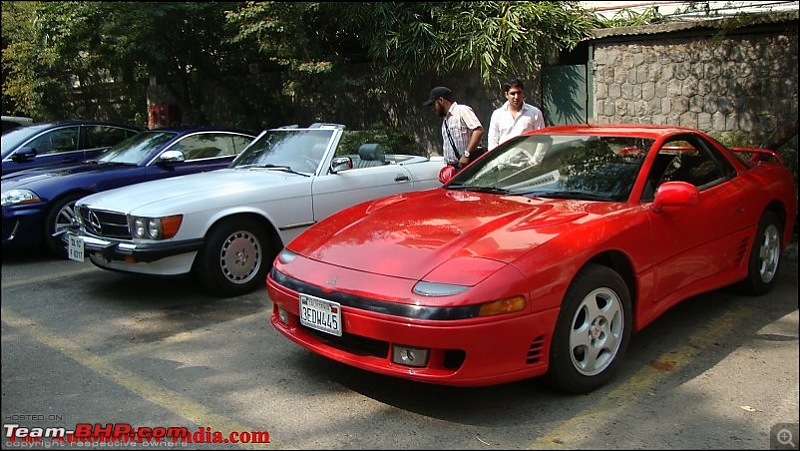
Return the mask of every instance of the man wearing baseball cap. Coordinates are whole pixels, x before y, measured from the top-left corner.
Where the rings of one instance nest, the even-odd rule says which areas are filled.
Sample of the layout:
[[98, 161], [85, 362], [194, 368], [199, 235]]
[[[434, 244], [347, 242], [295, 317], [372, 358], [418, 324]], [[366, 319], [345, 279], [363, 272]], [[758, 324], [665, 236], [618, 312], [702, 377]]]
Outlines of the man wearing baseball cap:
[[447, 164], [459, 169], [469, 163], [470, 152], [474, 152], [483, 139], [484, 131], [481, 123], [471, 107], [455, 102], [452, 92], [449, 88], [440, 86], [432, 89], [428, 100], [423, 102], [423, 106], [428, 107], [433, 106], [434, 112], [442, 118], [443, 154]]

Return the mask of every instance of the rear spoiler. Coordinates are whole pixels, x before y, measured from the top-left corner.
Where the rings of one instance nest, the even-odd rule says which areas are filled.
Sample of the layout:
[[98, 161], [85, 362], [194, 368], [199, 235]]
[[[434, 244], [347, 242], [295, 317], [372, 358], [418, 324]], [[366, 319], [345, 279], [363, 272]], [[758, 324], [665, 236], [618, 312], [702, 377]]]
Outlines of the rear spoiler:
[[748, 160], [756, 164], [769, 161], [773, 159], [780, 163], [781, 165], [785, 165], [783, 158], [775, 151], [773, 150], [759, 148], [731, 147], [730, 150], [737, 153], [747, 153], [752, 154]]

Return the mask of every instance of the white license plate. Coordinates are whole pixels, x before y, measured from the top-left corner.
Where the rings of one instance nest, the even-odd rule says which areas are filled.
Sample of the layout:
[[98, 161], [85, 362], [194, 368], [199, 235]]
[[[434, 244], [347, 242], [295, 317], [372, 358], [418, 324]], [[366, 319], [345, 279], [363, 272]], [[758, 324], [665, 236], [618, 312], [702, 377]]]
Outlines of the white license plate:
[[80, 236], [70, 233], [68, 236], [68, 253], [69, 259], [81, 262], [84, 262], [84, 241]]
[[304, 294], [300, 294], [300, 320], [303, 325], [326, 333], [342, 337], [341, 307], [339, 303]]

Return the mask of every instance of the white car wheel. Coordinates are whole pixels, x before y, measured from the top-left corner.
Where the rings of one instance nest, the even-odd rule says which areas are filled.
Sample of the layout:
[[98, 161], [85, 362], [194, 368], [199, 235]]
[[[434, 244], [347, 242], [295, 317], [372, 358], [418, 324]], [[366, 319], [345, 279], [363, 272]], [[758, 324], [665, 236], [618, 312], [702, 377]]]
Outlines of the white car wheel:
[[765, 294], [773, 288], [780, 270], [782, 245], [781, 241], [782, 233], [781, 221], [773, 211], [765, 211], [760, 219], [749, 257], [747, 278], [741, 283], [742, 287], [747, 293], [755, 295]]
[[240, 230], [233, 233], [226, 238], [220, 250], [219, 261], [220, 268], [225, 277], [233, 284], [241, 284], [249, 282], [257, 273], [259, 267], [263, 261], [263, 249], [258, 237], [246, 230]]
[[257, 288], [265, 286], [266, 273], [271, 266], [271, 262], [274, 255], [266, 233], [258, 222], [242, 218], [232, 218], [215, 225], [206, 236], [206, 242], [196, 258], [195, 271], [202, 284], [213, 293], [222, 296], [234, 296], [251, 292]]
[[621, 276], [609, 267], [590, 263], [580, 270], [574, 278], [564, 296], [550, 347], [550, 358], [547, 379], [553, 385], [563, 390], [575, 393], [589, 392], [605, 384], [611, 379], [626, 351], [632, 332], [632, 305], [628, 288]]

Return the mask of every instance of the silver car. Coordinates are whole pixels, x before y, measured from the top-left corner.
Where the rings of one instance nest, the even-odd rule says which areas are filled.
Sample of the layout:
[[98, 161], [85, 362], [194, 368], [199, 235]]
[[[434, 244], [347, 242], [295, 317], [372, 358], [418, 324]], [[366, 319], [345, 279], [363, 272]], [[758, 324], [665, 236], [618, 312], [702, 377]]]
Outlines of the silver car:
[[208, 290], [220, 296], [233, 296], [265, 287], [265, 277], [276, 255], [286, 243], [313, 224], [344, 208], [379, 197], [441, 186], [438, 173], [444, 166], [443, 158], [385, 152], [385, 147], [372, 135], [346, 131], [344, 126], [333, 124], [315, 124], [307, 128], [287, 127], [264, 131], [228, 168], [206, 173], [138, 184], [85, 197], [76, 204], [81, 228], [67, 236], [70, 259], [81, 261], [87, 258], [100, 268], [131, 273], [165, 276], [176, 276], [194, 273]]

